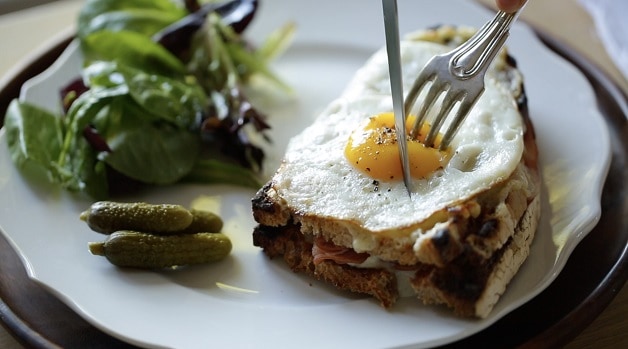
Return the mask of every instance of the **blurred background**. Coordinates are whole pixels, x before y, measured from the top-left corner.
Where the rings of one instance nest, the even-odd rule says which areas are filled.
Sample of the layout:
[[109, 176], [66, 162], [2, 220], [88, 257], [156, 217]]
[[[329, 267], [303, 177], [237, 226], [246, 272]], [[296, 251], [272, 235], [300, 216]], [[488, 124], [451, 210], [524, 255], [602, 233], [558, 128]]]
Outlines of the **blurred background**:
[[34, 6], [39, 5], [53, 1], [54, 0], [0, 0], [0, 14], [3, 14], [16, 11], [30, 7]]

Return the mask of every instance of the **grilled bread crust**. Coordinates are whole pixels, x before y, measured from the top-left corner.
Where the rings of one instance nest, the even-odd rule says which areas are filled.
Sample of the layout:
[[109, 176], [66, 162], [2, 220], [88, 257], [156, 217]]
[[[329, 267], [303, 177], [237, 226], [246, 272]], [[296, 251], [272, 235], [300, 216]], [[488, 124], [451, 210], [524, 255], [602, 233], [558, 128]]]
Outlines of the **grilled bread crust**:
[[[473, 197], [436, 212], [420, 226], [410, 228], [425, 231], [419, 239], [405, 234], [376, 234], [355, 224], [301, 213], [294, 210], [278, 195], [272, 180], [260, 189], [252, 201], [254, 219], [259, 223], [253, 233], [253, 245], [261, 247], [270, 258], [282, 257], [292, 270], [309, 274], [341, 289], [373, 296], [385, 308], [392, 307], [399, 296], [398, 281], [399, 270], [411, 274], [409, 282], [415, 295], [426, 304], [444, 304], [461, 316], [482, 318], [488, 315], [529, 253], [540, 216], [540, 176], [537, 164], [538, 154], [533, 127], [529, 117], [525, 92], [522, 84], [511, 88], [525, 125], [523, 156], [518, 166], [509, 178]], [[315, 263], [312, 251], [317, 237], [337, 246], [352, 248], [354, 240], [368, 238], [376, 242], [365, 252], [381, 261], [377, 267], [364, 267], [353, 264], [339, 264], [332, 260]], [[415, 39], [445, 42], [456, 45], [471, 33], [465, 29], [443, 26], [418, 33]], [[508, 55], [506, 71], [516, 71], [516, 62]]]

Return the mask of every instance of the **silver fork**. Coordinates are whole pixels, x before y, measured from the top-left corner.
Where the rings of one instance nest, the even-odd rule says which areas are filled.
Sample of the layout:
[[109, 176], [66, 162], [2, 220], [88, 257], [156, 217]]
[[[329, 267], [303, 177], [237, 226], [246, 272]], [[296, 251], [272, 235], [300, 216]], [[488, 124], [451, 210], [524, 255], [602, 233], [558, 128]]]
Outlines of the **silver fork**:
[[522, 9], [512, 13], [500, 11], [468, 40], [457, 48], [445, 54], [435, 56], [425, 66], [415, 81], [404, 102], [404, 109], [407, 116], [416, 101], [420, 93], [428, 82], [432, 82], [424, 101], [421, 106], [415, 122], [410, 134], [415, 139], [426, 121], [426, 115], [440, 96], [444, 93], [442, 105], [431, 125], [430, 130], [424, 142], [426, 146], [432, 147], [446, 118], [458, 103], [458, 109], [444, 134], [438, 148], [442, 150], [447, 148], [467, 115], [484, 91], [484, 76], [490, 64], [504, 44], [508, 36], [511, 24], [515, 21]]

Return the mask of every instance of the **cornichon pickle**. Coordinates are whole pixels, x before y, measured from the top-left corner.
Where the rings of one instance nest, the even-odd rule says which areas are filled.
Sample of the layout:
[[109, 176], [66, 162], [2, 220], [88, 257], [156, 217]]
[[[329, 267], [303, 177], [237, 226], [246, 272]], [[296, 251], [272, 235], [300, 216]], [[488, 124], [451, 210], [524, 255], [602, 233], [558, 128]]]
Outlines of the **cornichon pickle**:
[[86, 222], [91, 229], [97, 232], [108, 234], [121, 230], [130, 230], [157, 233], [163, 233], [168, 234], [183, 230], [189, 226], [193, 220], [193, 214], [181, 205], [165, 204], [131, 203], [124, 203], [105, 201], [100, 201], [91, 205], [89, 209], [83, 212], [79, 217]]
[[222, 233], [205, 233], [170, 235], [156, 235], [131, 231], [119, 231], [113, 233], [103, 242], [91, 242], [88, 246], [91, 254], [104, 256], [113, 264], [120, 267], [145, 268], [149, 269], [175, 267], [213, 262], [223, 259], [230, 253], [232, 246], [230, 239]]
[[223, 222], [221, 218], [213, 212], [195, 209], [191, 209], [190, 212], [192, 213], [193, 219], [191, 224], [179, 233], [196, 233], [200, 232], [217, 233], [221, 231], [223, 226]]

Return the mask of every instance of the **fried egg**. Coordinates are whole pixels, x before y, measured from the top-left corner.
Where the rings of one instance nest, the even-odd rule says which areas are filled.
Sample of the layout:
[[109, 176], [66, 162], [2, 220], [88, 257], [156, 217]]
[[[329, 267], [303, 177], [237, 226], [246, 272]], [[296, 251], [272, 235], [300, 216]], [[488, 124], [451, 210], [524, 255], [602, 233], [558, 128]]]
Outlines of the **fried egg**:
[[[524, 125], [510, 90], [514, 72], [505, 69], [504, 56], [498, 57], [487, 74], [485, 91], [468, 116], [447, 150], [441, 151], [423, 145], [420, 138], [409, 143], [409, 154], [412, 170], [411, 188], [412, 196], [408, 194], [402, 179], [394, 126], [386, 51], [382, 49], [374, 54], [356, 74], [343, 93], [322, 112], [313, 123], [290, 141], [280, 169], [273, 178], [277, 194], [299, 213], [335, 219], [357, 225], [374, 232], [399, 231], [416, 225], [448, 206], [470, 198], [507, 179], [522, 159]], [[450, 51], [449, 47], [436, 43], [406, 40], [401, 42], [401, 51], [404, 91], [409, 91], [415, 77], [432, 56]], [[407, 125], [412, 125], [412, 114]], [[418, 104], [423, 100], [420, 94]]]

